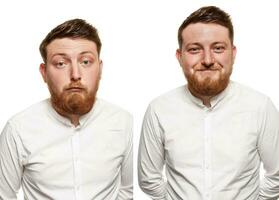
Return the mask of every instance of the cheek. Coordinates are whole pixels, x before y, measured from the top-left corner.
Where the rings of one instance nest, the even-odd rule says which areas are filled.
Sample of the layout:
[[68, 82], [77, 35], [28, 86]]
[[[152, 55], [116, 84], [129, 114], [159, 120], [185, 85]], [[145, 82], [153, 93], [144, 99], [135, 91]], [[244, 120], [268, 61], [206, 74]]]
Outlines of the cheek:
[[233, 62], [233, 58], [231, 54], [226, 54], [224, 55], [216, 56], [216, 60], [226, 68], [230, 68], [232, 66]]
[[193, 76], [195, 72], [193, 68], [194, 67], [191, 67], [187, 65], [188, 66], [184, 65], [182, 69], [183, 69], [183, 72], [184, 74], [187, 78]]
[[199, 56], [196, 56], [191, 55], [187, 56], [186, 58], [186, 55], [184, 59], [182, 59], [182, 64], [181, 62], [183, 69], [183, 71], [188, 74], [190, 74], [194, 73], [194, 70], [195, 66], [199, 65], [200, 64], [200, 60]]
[[96, 71], [91, 71], [84, 74], [83, 78], [84, 80], [84, 84], [90, 89], [91, 89], [95, 88], [100, 78], [100, 74], [99, 71], [94, 70]]
[[50, 73], [47, 77], [47, 83], [51, 88], [57, 92], [62, 92], [64, 87], [68, 84], [69, 81], [66, 80], [66, 76], [64, 74], [56, 73], [55, 75], [51, 74]]
[[196, 65], [201, 62], [202, 58], [201, 58], [202, 56], [198, 54], [186, 54], [185, 56], [184, 54], [182, 61], [184, 64], [185, 65], [189, 67], [192, 67]]

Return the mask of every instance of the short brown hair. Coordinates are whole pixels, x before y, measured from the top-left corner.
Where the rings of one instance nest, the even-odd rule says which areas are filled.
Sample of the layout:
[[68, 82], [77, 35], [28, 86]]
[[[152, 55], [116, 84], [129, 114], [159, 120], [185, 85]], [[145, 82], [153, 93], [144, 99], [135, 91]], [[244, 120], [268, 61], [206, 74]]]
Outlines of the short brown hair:
[[98, 55], [100, 55], [101, 47], [102, 46], [98, 33], [97, 29], [90, 24], [85, 21], [86, 20], [80, 19], [73, 19], [71, 20], [65, 21], [65, 22], [59, 25], [50, 31], [41, 43], [39, 49], [42, 57], [45, 63], [46, 63], [47, 59], [47, 53], [46, 48], [52, 41], [56, 39], [67, 38], [79, 38], [86, 39], [92, 41], [96, 44], [97, 48]]
[[231, 41], [232, 45], [233, 44], [234, 32], [232, 22], [229, 14], [219, 8], [215, 6], [208, 6], [206, 7], [202, 7], [194, 12], [185, 19], [179, 28], [178, 33], [178, 38], [179, 48], [181, 49], [183, 41], [182, 34], [183, 31], [188, 25], [196, 23], [213, 23], [218, 24], [225, 27], [229, 30], [229, 37]]

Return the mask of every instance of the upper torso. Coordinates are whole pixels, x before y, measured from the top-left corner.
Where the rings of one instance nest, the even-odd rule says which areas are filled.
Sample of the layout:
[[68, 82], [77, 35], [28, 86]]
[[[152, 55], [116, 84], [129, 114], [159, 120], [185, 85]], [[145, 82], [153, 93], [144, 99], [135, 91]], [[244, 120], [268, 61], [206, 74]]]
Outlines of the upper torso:
[[130, 141], [132, 124], [130, 114], [123, 110], [102, 100], [97, 100], [92, 111], [80, 119], [80, 125], [75, 127], [66, 119], [58, 115], [51, 107], [49, 100], [46, 100], [35, 105], [12, 118], [9, 122], [16, 132], [21, 162], [23, 166], [22, 185], [25, 198], [31, 200], [42, 199], [84, 199], [109, 200], [117, 198], [119, 188], [121, 179], [120, 175], [121, 165], [125, 157]]
[[252, 90], [232, 82], [224, 92], [213, 99], [212, 104], [210, 108], [203, 106], [202, 102], [191, 95], [185, 86], [176, 89], [158, 98], [154, 101], [150, 105], [157, 116], [164, 148], [167, 182], [167, 199], [184, 200], [191, 199], [238, 200], [256, 200], [259, 194], [259, 177], [260, 157], [257, 147], [262, 124], [264, 119], [262, 111], [267, 103], [266, 97]]

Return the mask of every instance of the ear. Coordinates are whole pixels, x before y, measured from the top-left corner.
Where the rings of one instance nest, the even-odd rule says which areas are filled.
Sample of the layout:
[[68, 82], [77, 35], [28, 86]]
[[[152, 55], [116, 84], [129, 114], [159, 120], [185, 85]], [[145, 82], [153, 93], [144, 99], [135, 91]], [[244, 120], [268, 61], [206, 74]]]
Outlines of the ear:
[[232, 53], [233, 59], [233, 63], [234, 63], [237, 52], [237, 50], [236, 46], [233, 46]]
[[46, 81], [46, 65], [43, 63], [41, 63], [39, 69], [42, 77], [44, 81], [45, 83]]
[[99, 79], [101, 79], [103, 66], [103, 62], [104, 61], [100, 60], [99, 69], [100, 69], [99, 74]]
[[180, 65], [181, 65], [181, 49], [177, 49], [176, 52], [176, 57]]

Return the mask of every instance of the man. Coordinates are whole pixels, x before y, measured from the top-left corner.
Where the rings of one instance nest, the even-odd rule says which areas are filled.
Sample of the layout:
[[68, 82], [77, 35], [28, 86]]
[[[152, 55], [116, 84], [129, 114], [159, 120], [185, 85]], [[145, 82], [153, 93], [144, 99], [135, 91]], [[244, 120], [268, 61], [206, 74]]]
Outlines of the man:
[[[138, 170], [139, 174], [139, 183], [143, 191], [153, 199], [184, 200], [188, 199], [193, 200], [205, 199], [220, 200], [238, 200], [277, 199], [279, 195], [279, 115], [269, 98], [255, 91], [230, 80], [233, 65], [236, 53], [236, 48], [233, 43], [233, 27], [229, 15], [215, 6], [210, 6], [201, 8], [190, 15], [180, 26], [178, 33], [179, 48], [176, 55], [186, 77], [188, 84], [171, 91], [154, 100], [149, 106], [144, 119], [139, 150]], [[265, 176], [260, 184], [259, 175], [261, 161], [266, 171]], [[162, 172], [165, 166], [165, 178]]]
[[1, 135], [0, 142], [0, 199], [16, 199], [16, 194], [22, 184], [25, 199], [34, 200], [52, 199], [99, 200], [127, 200], [132, 198], [132, 120], [129, 113], [107, 102], [96, 97], [102, 69], [102, 62], [100, 58], [101, 42], [96, 29], [82, 19], [74, 19], [65, 22], [52, 30], [41, 43], [40, 50], [44, 63], [40, 65], [40, 72], [50, 91], [51, 98], [34, 105], [11, 118], [6, 125]]

